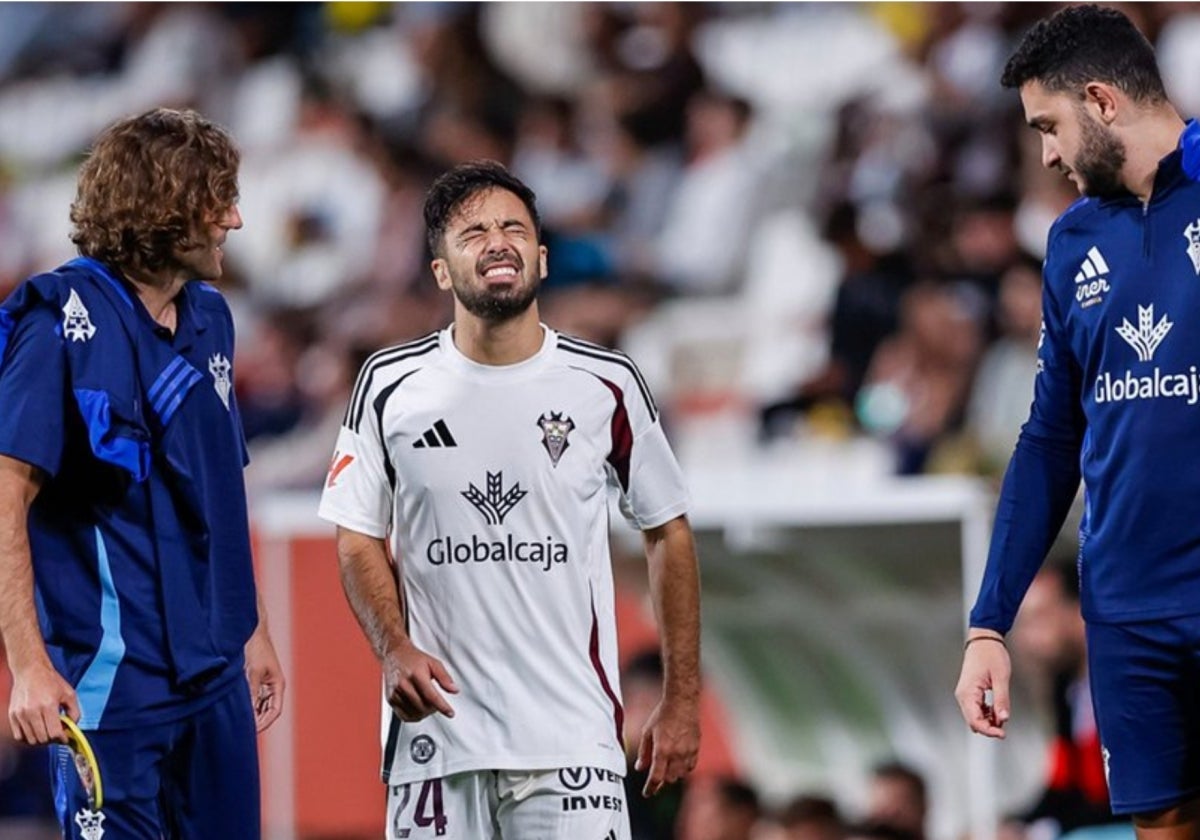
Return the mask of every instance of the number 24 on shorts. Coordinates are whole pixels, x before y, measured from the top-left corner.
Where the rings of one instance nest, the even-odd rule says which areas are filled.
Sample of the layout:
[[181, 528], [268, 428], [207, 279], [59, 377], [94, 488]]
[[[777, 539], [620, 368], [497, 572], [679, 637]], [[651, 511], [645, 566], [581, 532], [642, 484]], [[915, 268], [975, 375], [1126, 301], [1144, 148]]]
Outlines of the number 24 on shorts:
[[[435, 836], [442, 836], [446, 834], [447, 819], [444, 812], [442, 779], [431, 779], [422, 782], [414, 804], [410, 825], [419, 828], [433, 827]], [[404, 840], [413, 834], [405, 812], [412, 798], [413, 783], [406, 783], [400, 786], [399, 794], [400, 800], [393, 817], [394, 837]]]

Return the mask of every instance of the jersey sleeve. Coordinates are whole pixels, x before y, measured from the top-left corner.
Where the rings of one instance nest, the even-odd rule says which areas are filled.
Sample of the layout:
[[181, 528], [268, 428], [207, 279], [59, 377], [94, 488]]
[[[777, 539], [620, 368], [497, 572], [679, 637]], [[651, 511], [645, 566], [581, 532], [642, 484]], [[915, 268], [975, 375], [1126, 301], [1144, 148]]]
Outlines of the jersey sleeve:
[[613, 447], [609, 457], [610, 473], [620, 491], [620, 508], [624, 516], [636, 527], [642, 530], [657, 527], [687, 512], [689, 500], [683, 474], [664, 433], [656, 405], [639, 372], [631, 366], [632, 378], [624, 387], [609, 385], [616, 399], [613, 422]]
[[[383, 540], [391, 524], [393, 488], [388, 473], [386, 452], [379, 427], [369, 413], [354, 425], [349, 414], [340, 430], [317, 512], [321, 518], [351, 530]], [[354, 388], [357, 394], [361, 385], [362, 381]]]
[[1008, 633], [1027, 590], [1059, 532], [1077, 492], [1081, 476], [1080, 455], [1085, 429], [1081, 400], [1082, 372], [1071, 348], [1067, 328], [1051, 289], [1051, 271], [1048, 263], [1043, 294], [1043, 323], [1039, 345], [1034, 397], [1029, 418], [1021, 432], [1002, 485], [982, 585], [970, 617], [970, 625]]
[[0, 453], [40, 468], [50, 475], [55, 475], [61, 466], [66, 440], [66, 360], [61, 336], [57, 332], [58, 314], [46, 307], [36, 307], [16, 322], [0, 365]]

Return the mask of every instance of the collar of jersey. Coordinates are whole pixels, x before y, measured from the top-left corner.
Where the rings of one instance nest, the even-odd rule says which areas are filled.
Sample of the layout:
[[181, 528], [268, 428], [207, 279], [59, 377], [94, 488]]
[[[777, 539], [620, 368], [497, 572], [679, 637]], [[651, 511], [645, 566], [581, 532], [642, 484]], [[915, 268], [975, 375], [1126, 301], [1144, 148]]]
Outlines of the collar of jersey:
[[541, 348], [532, 356], [520, 362], [509, 365], [487, 365], [472, 360], [465, 356], [456, 346], [453, 339], [453, 326], [448, 327], [441, 332], [439, 339], [443, 352], [453, 368], [469, 378], [493, 383], [498, 382], [508, 382], [526, 379], [538, 374], [543, 370], [550, 359], [556, 343], [555, 332], [544, 324], [539, 324], [543, 331], [543, 342]]
[[[203, 285], [203, 281], [195, 280], [185, 283], [176, 298], [177, 325], [174, 342], [181, 350], [191, 346], [195, 334], [207, 331], [209, 318], [196, 303], [192, 295], [216, 291]], [[88, 269], [113, 287], [143, 322], [153, 330], [159, 326], [146, 309], [137, 293], [136, 287], [126, 279], [124, 275], [101, 261], [88, 257], [78, 257], [67, 263]]]
[[[1150, 201], [1152, 205], [1163, 199], [1172, 189], [1185, 181], [1200, 181], [1200, 126], [1195, 119], [1189, 119], [1181, 135], [1176, 148], [1160, 160], [1154, 180]], [[1140, 205], [1140, 201], [1133, 194], [1126, 193], [1121, 195], [1100, 200], [1100, 206], [1125, 205]]]
[[1200, 181], [1200, 123], [1195, 119], [1188, 120], [1180, 138], [1179, 145], [1184, 173], [1193, 181]]

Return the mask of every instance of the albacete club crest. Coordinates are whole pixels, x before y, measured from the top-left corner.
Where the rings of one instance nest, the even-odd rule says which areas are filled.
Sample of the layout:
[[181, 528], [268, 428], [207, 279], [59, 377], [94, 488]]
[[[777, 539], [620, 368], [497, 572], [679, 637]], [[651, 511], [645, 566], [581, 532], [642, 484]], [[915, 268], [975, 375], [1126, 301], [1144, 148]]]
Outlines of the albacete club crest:
[[543, 433], [542, 443], [551, 458], [552, 465], [556, 467], [562, 455], [569, 446], [569, 434], [576, 427], [571, 417], [564, 417], [562, 412], [551, 412], [541, 416], [537, 422]]
[[76, 813], [74, 820], [79, 827], [83, 840], [101, 840], [106, 832], [102, 825], [106, 817], [102, 812], [94, 811], [84, 808]]
[[1187, 252], [1192, 262], [1197, 275], [1200, 276], [1200, 217], [1197, 220], [1186, 227], [1184, 233], [1184, 237], [1187, 242]]
[[208, 365], [215, 389], [227, 410], [229, 409], [229, 396], [232, 389], [231, 372], [231, 363], [224, 355], [217, 353], [210, 357]]
[[72, 287], [68, 299], [63, 308], [64, 317], [62, 326], [64, 337], [73, 342], [86, 342], [94, 336], [97, 330], [91, 320], [87, 309], [76, 291]]

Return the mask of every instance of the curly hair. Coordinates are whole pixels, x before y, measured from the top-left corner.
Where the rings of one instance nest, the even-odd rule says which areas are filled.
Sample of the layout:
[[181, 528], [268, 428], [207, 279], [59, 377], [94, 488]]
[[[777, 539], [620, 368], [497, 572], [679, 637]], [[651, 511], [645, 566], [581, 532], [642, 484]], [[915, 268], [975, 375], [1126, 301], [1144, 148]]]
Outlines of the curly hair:
[[437, 178], [428, 191], [424, 206], [424, 216], [429, 247], [433, 254], [442, 255], [442, 239], [449, 221], [463, 204], [474, 195], [493, 188], [503, 189], [516, 195], [525, 205], [533, 222], [536, 238], [541, 239], [541, 222], [536, 206], [536, 198], [534, 192], [498, 162], [487, 160], [478, 160], [457, 165]]
[[237, 202], [240, 155], [227, 131], [191, 110], [158, 109], [120, 120], [101, 133], [79, 171], [76, 197], [70, 208], [71, 238], [81, 254], [139, 274], [155, 274], [175, 264], [176, 254], [195, 246], [197, 234]]
[[1165, 101], [1167, 96], [1152, 46], [1126, 15], [1115, 9], [1090, 4], [1068, 7], [1041, 21], [1027, 32], [1004, 68], [1000, 83], [1007, 88], [1020, 88], [1027, 82], [1036, 81], [1052, 92], [1082, 92], [1083, 86], [1094, 80], [1114, 85], [1136, 101], [1155, 103]]

